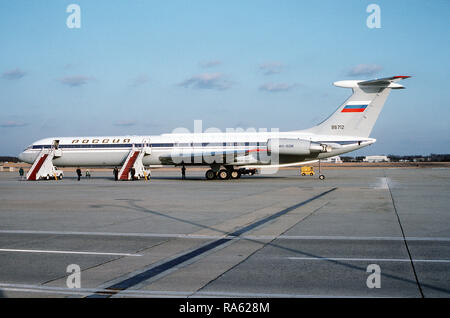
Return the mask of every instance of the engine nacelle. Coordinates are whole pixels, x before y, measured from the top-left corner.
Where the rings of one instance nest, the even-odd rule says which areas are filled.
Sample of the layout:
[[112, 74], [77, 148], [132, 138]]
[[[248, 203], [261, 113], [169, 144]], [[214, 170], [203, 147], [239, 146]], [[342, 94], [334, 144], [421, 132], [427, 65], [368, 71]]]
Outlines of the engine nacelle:
[[331, 151], [331, 147], [327, 146], [327, 145], [300, 139], [278, 138], [280, 139], [269, 139], [267, 143], [267, 148], [268, 152], [275, 153], [282, 155], [290, 155], [305, 156], [310, 155], [314, 153], [318, 153], [327, 152]]

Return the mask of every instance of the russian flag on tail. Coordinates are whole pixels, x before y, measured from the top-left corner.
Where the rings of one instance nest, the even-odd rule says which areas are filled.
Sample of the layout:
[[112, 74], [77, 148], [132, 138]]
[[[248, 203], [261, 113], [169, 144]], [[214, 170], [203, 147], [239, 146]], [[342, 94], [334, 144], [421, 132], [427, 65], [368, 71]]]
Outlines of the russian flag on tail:
[[351, 113], [358, 112], [364, 112], [367, 107], [369, 103], [370, 102], [350, 102], [343, 108], [341, 112]]
[[342, 112], [364, 112], [364, 111], [368, 105], [347, 105], [343, 108]]

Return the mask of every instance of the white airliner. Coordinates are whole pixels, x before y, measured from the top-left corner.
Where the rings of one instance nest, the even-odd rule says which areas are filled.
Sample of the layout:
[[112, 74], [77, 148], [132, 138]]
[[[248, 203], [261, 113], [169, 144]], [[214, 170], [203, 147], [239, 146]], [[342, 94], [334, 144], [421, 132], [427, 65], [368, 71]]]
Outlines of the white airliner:
[[124, 180], [147, 177], [150, 171], [145, 169], [151, 165], [204, 166], [212, 167], [206, 173], [206, 179], [237, 179], [243, 174], [253, 174], [257, 168], [292, 166], [305, 164], [356, 150], [372, 144], [377, 140], [369, 136], [391, 90], [405, 88], [397, 82], [410, 76], [394, 76], [372, 80], [350, 80], [334, 82], [335, 86], [353, 89], [353, 93], [334, 113], [321, 123], [309, 129], [287, 132], [267, 131], [212, 133], [177, 133], [152, 136], [111, 136], [89, 137], [57, 137], [42, 139], [31, 144], [18, 156], [21, 161], [34, 164], [27, 174], [27, 180], [57, 177], [63, 177], [54, 166], [63, 167], [110, 167], [121, 166], [118, 178]]

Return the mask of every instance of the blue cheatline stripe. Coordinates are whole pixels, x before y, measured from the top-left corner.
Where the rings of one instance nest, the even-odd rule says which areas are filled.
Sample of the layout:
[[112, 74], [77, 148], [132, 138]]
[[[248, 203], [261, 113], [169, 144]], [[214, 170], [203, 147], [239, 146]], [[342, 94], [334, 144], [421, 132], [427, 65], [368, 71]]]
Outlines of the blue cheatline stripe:
[[307, 200], [303, 201], [269, 216], [244, 227], [237, 230], [231, 233], [225, 237], [212, 242], [198, 248], [192, 251], [177, 257], [164, 263], [151, 268], [143, 272], [115, 284], [105, 289], [108, 291], [101, 291], [86, 297], [91, 298], [107, 298], [121, 291], [129, 288], [145, 281], [198, 256], [230, 241], [233, 240], [233, 237], [237, 237], [275, 219], [315, 200], [337, 189], [336, 187], [319, 194]]
[[[59, 148], [64, 149], [80, 149], [103, 148], [132, 148], [133, 144], [129, 143], [127, 144], [65, 144], [59, 146]], [[248, 143], [204, 143], [194, 147], [222, 147], [226, 148], [240, 146], [251, 146], [266, 147], [268, 143], [264, 142], [255, 143], [257, 142], [252, 142]], [[175, 144], [163, 143], [154, 144], [149, 144], [150, 147], [157, 148], [170, 148], [175, 146], [180, 148], [187, 147], [192, 147], [192, 143], [191, 146], [183, 146]], [[359, 141], [317, 141], [315, 142], [328, 143], [338, 143], [343, 145], [356, 143]], [[41, 149], [43, 148], [48, 149], [52, 147], [51, 145], [33, 145], [31, 149]], [[137, 143], [134, 146], [139, 148], [145, 145]]]
[[[194, 143], [184, 144], [162, 143], [158, 143], [148, 144], [148, 146], [156, 148], [187, 147], [226, 147], [259, 146], [265, 146], [268, 144], [265, 142], [252, 142], [230, 143], [224, 143]], [[65, 144], [59, 145], [59, 148], [63, 149], [67, 148], [74, 149], [101, 148], [129, 148], [133, 146], [132, 143], [120, 144], [122, 143], [114, 143], [112, 144]], [[52, 147], [52, 145], [33, 145], [31, 149], [41, 149], [43, 148], [48, 149]], [[146, 146], [140, 142], [133, 145], [137, 147], [141, 147]]]
[[367, 107], [369, 105], [346, 105], [344, 109], [363, 109]]

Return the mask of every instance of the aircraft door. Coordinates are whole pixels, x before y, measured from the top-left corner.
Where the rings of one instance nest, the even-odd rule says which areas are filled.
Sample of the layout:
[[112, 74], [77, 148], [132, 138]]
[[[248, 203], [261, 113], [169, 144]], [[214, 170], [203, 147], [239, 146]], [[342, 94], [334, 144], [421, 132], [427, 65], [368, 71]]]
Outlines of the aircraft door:
[[142, 141], [142, 148], [146, 156], [147, 155], [151, 155], [151, 144], [149, 138], [144, 138]]

